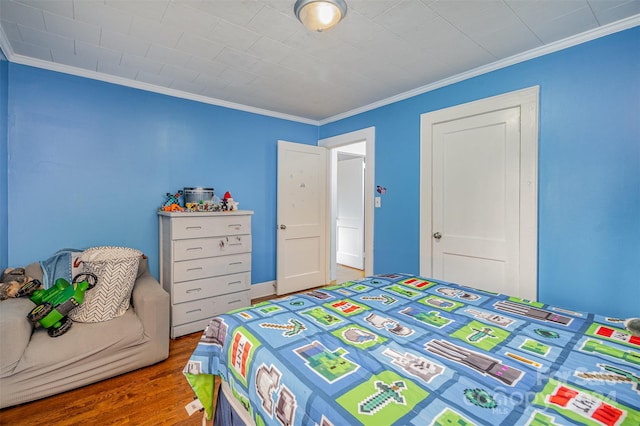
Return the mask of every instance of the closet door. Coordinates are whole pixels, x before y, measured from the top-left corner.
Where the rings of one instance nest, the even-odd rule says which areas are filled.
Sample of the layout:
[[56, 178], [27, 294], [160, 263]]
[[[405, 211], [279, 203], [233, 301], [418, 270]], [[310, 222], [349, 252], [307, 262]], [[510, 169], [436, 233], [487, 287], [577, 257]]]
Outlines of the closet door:
[[533, 300], [537, 298], [537, 123], [538, 87], [535, 87], [425, 114], [421, 118], [421, 247], [420, 266], [422, 275]]

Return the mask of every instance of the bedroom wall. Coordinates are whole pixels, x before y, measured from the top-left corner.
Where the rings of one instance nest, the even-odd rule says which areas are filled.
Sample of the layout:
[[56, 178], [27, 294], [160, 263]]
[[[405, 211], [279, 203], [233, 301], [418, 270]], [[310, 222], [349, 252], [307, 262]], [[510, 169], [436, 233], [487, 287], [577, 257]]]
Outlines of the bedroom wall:
[[2, 270], [3, 272], [8, 260], [8, 246], [7, 237], [8, 233], [7, 208], [7, 145], [7, 130], [8, 116], [7, 112], [8, 94], [8, 61], [0, 48], [0, 274]]
[[[7, 126], [6, 137], [0, 128], [0, 162], [7, 162], [0, 170], [0, 267], [16, 266], [47, 257], [59, 248], [111, 244], [135, 246], [149, 255], [152, 269], [157, 276], [157, 222], [155, 210], [164, 200], [164, 193], [186, 186], [212, 185], [219, 195], [229, 189], [242, 208], [254, 210], [253, 283], [275, 280], [275, 178], [277, 138], [314, 144], [318, 136], [318, 127], [199, 103], [0, 61], [0, 88], [7, 88], [11, 95], [0, 96], [7, 104], [5, 115], [0, 110], [0, 124]], [[375, 210], [375, 272], [404, 271], [418, 273], [419, 119], [421, 113], [540, 84], [539, 245], [539, 299], [569, 308], [590, 310], [620, 316], [640, 315], [636, 301], [640, 299], [640, 142], [640, 28], [635, 28], [468, 80], [320, 127], [321, 139], [370, 126], [376, 126], [376, 184], [388, 187], [380, 209]], [[8, 177], [8, 188], [3, 195], [2, 180]]]
[[539, 237], [538, 300], [572, 309], [585, 310], [623, 317], [640, 315], [640, 153], [640, 26], [454, 84], [402, 101], [322, 126], [319, 137], [324, 138], [372, 126], [376, 128], [376, 184], [387, 188], [381, 208], [375, 209], [375, 273], [398, 271], [419, 273], [419, 183], [420, 115], [427, 112], [536, 85], [540, 85], [539, 158]]
[[200, 103], [21, 65], [9, 63], [9, 92], [8, 110], [11, 123], [8, 134], [8, 260], [1, 265], [17, 266], [47, 258], [60, 248], [80, 248], [99, 245], [120, 245], [138, 248], [149, 256], [151, 269], [158, 277], [158, 223], [156, 210], [166, 199], [165, 194], [189, 186], [213, 186], [220, 197], [228, 190], [244, 210], [253, 210], [253, 252], [252, 281], [256, 283], [275, 280], [276, 217], [275, 213], [277, 140], [282, 139], [310, 144], [317, 142], [317, 126], [299, 123]]

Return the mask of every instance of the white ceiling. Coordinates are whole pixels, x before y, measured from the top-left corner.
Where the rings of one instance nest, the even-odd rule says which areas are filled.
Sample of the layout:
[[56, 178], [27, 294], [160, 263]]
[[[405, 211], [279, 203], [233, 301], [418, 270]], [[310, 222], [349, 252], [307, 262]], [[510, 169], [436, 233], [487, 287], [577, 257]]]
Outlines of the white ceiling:
[[640, 0], [347, 0], [348, 10], [346, 17], [336, 28], [324, 33], [311, 33], [298, 22], [293, 13], [293, 0], [0, 0], [0, 45], [10, 61], [98, 79], [206, 102], [316, 123], [327, 122], [424, 88], [445, 81], [522, 58], [524, 52], [534, 52], [558, 45], [579, 34], [640, 25]]

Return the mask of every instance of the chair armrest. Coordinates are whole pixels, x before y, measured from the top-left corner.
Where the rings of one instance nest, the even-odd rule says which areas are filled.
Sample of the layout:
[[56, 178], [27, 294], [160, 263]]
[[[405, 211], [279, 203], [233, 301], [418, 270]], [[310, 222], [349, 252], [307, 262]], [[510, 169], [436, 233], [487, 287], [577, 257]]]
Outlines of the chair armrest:
[[161, 286], [157, 280], [146, 270], [136, 279], [132, 294], [132, 303], [135, 311], [143, 324], [145, 336], [156, 342], [159, 351], [166, 354], [165, 359], [169, 352], [170, 318], [170, 296]]

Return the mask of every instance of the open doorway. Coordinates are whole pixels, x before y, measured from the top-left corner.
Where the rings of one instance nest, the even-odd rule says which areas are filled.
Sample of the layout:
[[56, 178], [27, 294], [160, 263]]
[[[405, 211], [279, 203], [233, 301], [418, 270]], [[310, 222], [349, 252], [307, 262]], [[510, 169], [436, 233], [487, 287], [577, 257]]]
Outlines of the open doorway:
[[366, 143], [363, 141], [334, 148], [337, 152], [336, 217], [335, 225], [336, 279], [338, 283], [364, 278], [364, 261], [365, 257], [364, 240], [364, 182], [366, 162]]
[[[346, 281], [353, 278], [343, 279], [344, 275], [337, 276], [338, 269], [343, 270], [342, 266], [338, 268], [337, 250], [338, 244], [338, 167], [338, 161], [339, 155], [344, 159], [361, 157], [364, 169], [363, 198], [364, 223], [363, 227], [364, 237], [364, 275], [373, 275], [373, 233], [374, 185], [375, 127], [368, 128], [320, 140], [318, 145], [329, 149], [329, 174], [330, 178], [329, 193], [329, 224], [328, 228], [329, 246], [329, 281]], [[364, 147], [364, 153], [358, 150], [354, 152], [354, 148], [349, 145]]]

